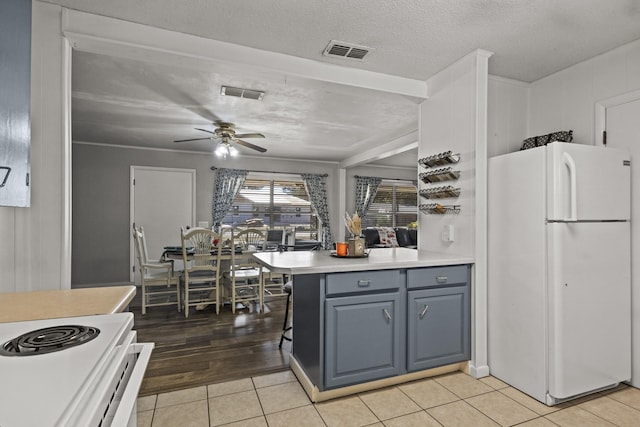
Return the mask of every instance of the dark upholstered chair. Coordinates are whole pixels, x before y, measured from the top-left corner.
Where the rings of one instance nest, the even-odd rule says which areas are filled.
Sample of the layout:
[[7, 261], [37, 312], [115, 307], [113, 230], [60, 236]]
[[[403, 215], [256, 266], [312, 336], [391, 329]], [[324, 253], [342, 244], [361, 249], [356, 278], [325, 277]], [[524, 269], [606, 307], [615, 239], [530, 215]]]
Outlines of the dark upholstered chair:
[[379, 236], [378, 231], [374, 228], [366, 228], [363, 230], [363, 234], [365, 239], [365, 245], [367, 248], [371, 248], [375, 247], [380, 244]]
[[[395, 227], [396, 239], [400, 247], [405, 247], [413, 249], [417, 249], [417, 229], [409, 229], [402, 227]], [[375, 248], [386, 247], [381, 245], [378, 230], [374, 227], [364, 228], [363, 233], [365, 240], [365, 244], [367, 248]]]
[[409, 230], [405, 228], [395, 228], [396, 236], [396, 238], [400, 247], [405, 247], [414, 249], [418, 247], [416, 245], [412, 243], [411, 238], [409, 232]]

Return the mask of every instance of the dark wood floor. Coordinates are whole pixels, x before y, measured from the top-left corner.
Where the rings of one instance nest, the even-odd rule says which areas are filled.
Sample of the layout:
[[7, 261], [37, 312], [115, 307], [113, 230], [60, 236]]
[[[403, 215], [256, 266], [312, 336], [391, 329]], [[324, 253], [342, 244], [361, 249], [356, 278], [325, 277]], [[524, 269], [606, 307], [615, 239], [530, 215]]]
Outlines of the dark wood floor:
[[221, 306], [220, 314], [216, 316], [214, 306], [198, 312], [193, 307], [187, 319], [172, 306], [148, 308], [145, 316], [141, 315], [139, 293], [129, 306], [135, 317], [135, 328], [138, 332], [138, 342], [154, 342], [155, 346], [139, 395], [143, 396], [276, 372], [288, 369], [291, 342], [284, 341], [282, 349], [278, 348], [284, 315], [285, 297], [275, 297], [266, 301], [264, 313], [256, 312], [255, 307], [240, 308], [232, 315], [230, 305]]

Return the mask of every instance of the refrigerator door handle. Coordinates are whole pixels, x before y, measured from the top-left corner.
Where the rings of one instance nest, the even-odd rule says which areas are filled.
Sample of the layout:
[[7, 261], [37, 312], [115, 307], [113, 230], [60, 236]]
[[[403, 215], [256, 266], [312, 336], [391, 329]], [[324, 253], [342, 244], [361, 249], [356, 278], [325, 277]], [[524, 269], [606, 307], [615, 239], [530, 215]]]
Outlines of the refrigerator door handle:
[[569, 217], [565, 218], [566, 221], [577, 221], [577, 190], [576, 167], [575, 162], [570, 153], [564, 152], [562, 156], [562, 161], [564, 165], [568, 168], [570, 177], [570, 213]]

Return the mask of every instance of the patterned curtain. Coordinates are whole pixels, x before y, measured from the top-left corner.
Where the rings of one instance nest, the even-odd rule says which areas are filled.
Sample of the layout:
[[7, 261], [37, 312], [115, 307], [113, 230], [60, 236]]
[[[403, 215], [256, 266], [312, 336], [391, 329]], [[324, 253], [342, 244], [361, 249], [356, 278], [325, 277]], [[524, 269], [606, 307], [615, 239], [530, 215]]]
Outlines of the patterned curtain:
[[360, 218], [364, 218], [370, 206], [376, 195], [382, 180], [381, 178], [371, 177], [355, 176], [356, 180], [355, 203], [355, 208]]
[[229, 210], [237, 194], [243, 186], [247, 174], [247, 170], [229, 169], [217, 169], [216, 173], [215, 186], [212, 203], [212, 223], [216, 232], [219, 232], [221, 222]]
[[327, 200], [326, 183], [326, 175], [310, 174], [301, 174], [303, 180], [310, 198], [311, 205], [322, 224], [322, 238], [321, 240], [323, 249], [331, 249], [332, 245], [332, 240], [330, 226], [330, 218]]

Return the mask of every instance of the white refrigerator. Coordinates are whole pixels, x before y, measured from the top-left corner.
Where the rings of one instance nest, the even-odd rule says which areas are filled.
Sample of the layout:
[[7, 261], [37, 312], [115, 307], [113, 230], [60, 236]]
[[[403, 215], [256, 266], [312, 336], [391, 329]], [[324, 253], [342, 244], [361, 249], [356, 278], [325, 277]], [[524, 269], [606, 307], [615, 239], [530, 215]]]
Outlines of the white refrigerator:
[[630, 156], [619, 149], [555, 142], [545, 146], [489, 158], [488, 195], [488, 359], [491, 374], [540, 401], [550, 405], [613, 386], [631, 378], [631, 278], [630, 253]]

